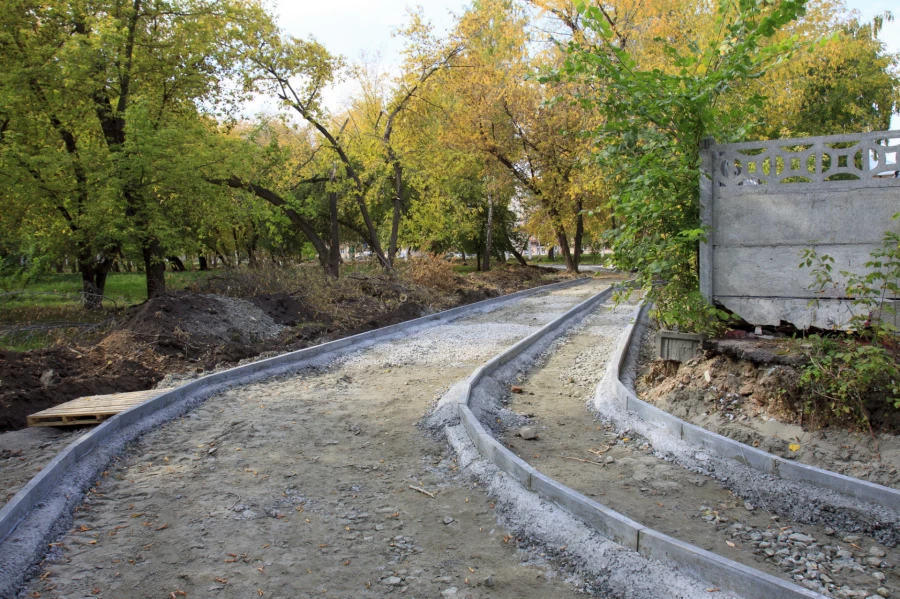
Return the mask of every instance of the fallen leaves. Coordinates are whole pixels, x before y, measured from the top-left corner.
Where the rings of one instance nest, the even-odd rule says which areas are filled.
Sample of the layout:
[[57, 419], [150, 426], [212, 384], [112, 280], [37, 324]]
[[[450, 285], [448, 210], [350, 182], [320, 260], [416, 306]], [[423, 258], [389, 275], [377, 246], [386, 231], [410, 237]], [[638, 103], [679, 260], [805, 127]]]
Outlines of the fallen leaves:
[[800, 444], [796, 443], [793, 443], [789, 444], [788, 449], [793, 452], [796, 452], [800, 450], [801, 446]]

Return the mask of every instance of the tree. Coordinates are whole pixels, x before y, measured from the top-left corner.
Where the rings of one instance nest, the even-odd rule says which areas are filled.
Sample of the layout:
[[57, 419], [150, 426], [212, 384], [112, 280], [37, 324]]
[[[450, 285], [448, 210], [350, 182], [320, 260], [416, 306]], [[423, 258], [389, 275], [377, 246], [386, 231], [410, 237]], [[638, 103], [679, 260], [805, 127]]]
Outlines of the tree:
[[795, 53], [793, 59], [778, 65], [753, 84], [761, 88], [766, 98], [757, 134], [764, 138], [803, 137], [890, 129], [890, 118], [900, 107], [900, 56], [886, 52], [884, 45], [877, 37], [884, 21], [894, 19], [890, 12], [866, 24], [845, 10], [843, 3], [831, 2], [813, 3], [798, 29], [799, 40], [809, 46], [806, 51]]
[[[173, 218], [172, 188], [162, 183], [168, 173], [149, 170], [145, 157], [161, 160], [165, 148], [191, 151], [189, 140], [172, 144], [176, 135], [203, 125], [204, 113], [211, 112], [224, 116], [239, 105], [244, 90], [227, 84], [240, 79], [246, 66], [243, 60], [258, 31], [268, 28], [268, 15], [254, 2], [191, 0], [114, 0], [90, 4], [75, 1], [43, 3], [18, 0], [11, 10], [5, 11], [0, 51], [8, 68], [3, 80], [3, 95], [22, 100], [7, 106], [8, 135], [4, 135], [5, 156], [19, 164], [18, 176], [27, 172], [36, 186], [54, 186], [57, 211], [62, 215], [73, 238], [86, 290], [100, 294], [113, 257], [129, 244], [137, 246], [144, 263], [149, 298], [165, 290], [165, 239]], [[114, 214], [114, 227], [97, 214]], [[36, 131], [43, 137], [40, 143], [31, 142]], [[168, 157], [184, 159], [183, 154]]]
[[347, 179], [352, 182], [352, 194], [364, 223], [366, 241], [382, 264], [389, 267], [389, 262], [383, 251], [375, 225], [366, 203], [368, 182], [364, 182], [356, 166], [350, 157], [338, 130], [328, 122], [328, 113], [321, 101], [321, 91], [332, 82], [344, 66], [343, 59], [332, 55], [317, 41], [306, 41], [284, 36], [273, 36], [253, 57], [265, 89], [272, 93], [287, 107], [295, 111], [312, 126], [325, 140], [342, 166]]
[[582, 247], [584, 209], [594, 208], [595, 194], [584, 194], [586, 186], [581, 185], [590, 143], [580, 132], [595, 125], [592, 113], [569, 101], [555, 101], [560, 96], [573, 96], [577, 84], [560, 80], [551, 85], [541, 85], [537, 80], [538, 70], [561, 62], [563, 57], [554, 44], [540, 51], [530, 36], [529, 20], [521, 8], [506, 0], [481, 0], [462, 17], [455, 34], [464, 48], [460, 59], [465, 68], [456, 69], [447, 78], [448, 93], [457, 99], [449, 105], [449, 142], [461, 148], [483, 153], [545, 214], [565, 259], [568, 271], [577, 271]]
[[566, 79], [581, 82], [593, 91], [581, 97], [583, 104], [603, 114], [604, 122], [593, 133], [603, 150], [597, 157], [616, 178], [618, 188], [612, 199], [618, 226], [611, 236], [617, 267], [636, 271], [637, 280], [655, 304], [662, 323], [692, 329], [715, 328], [721, 313], [707, 304], [699, 292], [697, 256], [698, 244], [705, 234], [700, 221], [697, 152], [703, 139], [709, 135], [740, 136], [753, 121], [747, 117], [762, 105], [760, 96], [745, 97], [741, 105], [722, 105], [721, 98], [748, 80], [756, 78], [785, 57], [795, 47], [793, 38], [772, 42], [778, 31], [804, 13], [804, 0], [788, 0], [772, 5], [743, 0], [736, 3], [722, 0], [716, 14], [718, 35], [704, 35], [696, 40], [656, 40], [669, 62], [668, 69], [644, 65], [619, 43], [621, 36], [602, 9], [582, 2], [576, 3], [584, 26], [593, 36], [570, 41], [569, 57], [560, 74]]

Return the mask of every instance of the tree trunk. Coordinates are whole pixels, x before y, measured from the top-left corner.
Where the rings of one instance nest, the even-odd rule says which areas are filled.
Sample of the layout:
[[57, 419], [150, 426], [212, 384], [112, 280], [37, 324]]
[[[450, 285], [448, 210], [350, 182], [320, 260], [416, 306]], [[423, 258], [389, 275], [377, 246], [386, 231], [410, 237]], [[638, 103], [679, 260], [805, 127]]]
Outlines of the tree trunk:
[[178, 256], [172, 255], [167, 258], [168, 261], [171, 262], [174, 268], [172, 269], [176, 272], [184, 272], [187, 270], [185, 265], [182, 260]]
[[388, 252], [388, 263], [393, 266], [397, 250], [397, 245], [402, 206], [402, 198], [401, 194], [402, 188], [402, 167], [399, 162], [395, 160], [393, 165], [395, 185], [393, 202], [393, 209], [390, 238]]
[[208, 271], [209, 269], [207, 259], [205, 255], [201, 254], [198, 259], [199, 263], [199, 267], [200, 271]]
[[573, 261], [575, 272], [579, 271], [581, 255], [582, 255], [582, 247], [584, 227], [582, 210], [583, 206], [582, 201], [578, 200], [575, 205], [577, 213], [576, 220], [576, 225], [574, 241], [574, 252]]
[[490, 271], [490, 262], [492, 247], [493, 225], [493, 202], [492, 197], [488, 194], [488, 211], [486, 231], [485, 253], [483, 265], [485, 271]]
[[551, 246], [548, 250], [548, 252], [547, 257], [549, 262], [552, 262], [554, 258], [555, 248], [555, 246]]
[[100, 291], [96, 288], [94, 273], [93, 262], [90, 258], [81, 258], [77, 261], [82, 278], [82, 301], [83, 307], [89, 310], [98, 309], [102, 302], [102, 298], [98, 292]]
[[476, 252], [476, 270], [480, 272], [481, 270], [482, 272], [482, 257], [480, 252]]
[[571, 273], [578, 273], [577, 266], [573, 262], [572, 254], [569, 247], [567, 236], [564, 229], [559, 225], [556, 230], [558, 244], [563, 255], [567, 271]]
[[[336, 191], [330, 191], [329, 196], [330, 236], [330, 244], [326, 266], [326, 273], [336, 279], [339, 278], [341, 258], [340, 253], [340, 245], [338, 215], [338, 195]], [[334, 163], [330, 178], [332, 184], [335, 179], [337, 171], [337, 165]], [[392, 248], [396, 240], [392, 238]], [[392, 263], [393, 255], [392, 254], [389, 259]]]
[[163, 256], [161, 245], [158, 239], [152, 236], [145, 241], [142, 247], [142, 253], [145, 269], [148, 300], [165, 293], [166, 288], [165, 283], [165, 263]]
[[84, 248], [77, 261], [79, 270], [82, 276], [82, 301], [84, 308], [91, 310], [101, 308], [108, 274], [113, 265], [113, 261], [103, 256], [99, 259], [86, 254], [89, 250]]
[[[504, 224], [503, 230], [506, 240], [511, 252], [519, 263], [524, 266], [527, 266], [528, 264], [522, 253], [517, 250], [509, 235], [508, 230]], [[526, 242], [527, 245], [527, 239]]]
[[105, 293], [105, 286], [108, 278], [108, 274], [112, 267], [113, 261], [105, 258], [97, 264], [94, 269], [94, 286], [98, 295], [98, 301], [102, 304], [102, 300]]

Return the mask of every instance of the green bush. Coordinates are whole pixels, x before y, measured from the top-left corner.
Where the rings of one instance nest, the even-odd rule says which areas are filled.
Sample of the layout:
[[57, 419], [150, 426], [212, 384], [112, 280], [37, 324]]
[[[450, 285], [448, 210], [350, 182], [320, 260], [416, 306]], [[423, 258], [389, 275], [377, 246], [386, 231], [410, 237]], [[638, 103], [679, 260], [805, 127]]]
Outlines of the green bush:
[[[809, 362], [801, 370], [801, 385], [807, 396], [805, 410], [823, 422], [849, 419], [872, 428], [867, 407], [886, 401], [893, 409], [900, 409], [900, 354], [896, 323], [897, 309], [892, 299], [900, 297], [900, 235], [887, 231], [882, 247], [871, 253], [872, 259], [864, 264], [865, 274], [840, 271], [845, 283], [835, 277], [833, 257], [808, 249], [803, 252], [800, 267], [811, 269], [815, 284], [812, 290], [819, 294], [834, 290], [841, 297], [851, 297], [847, 319], [840, 328], [846, 331], [837, 336], [810, 335], [802, 346]], [[819, 300], [809, 302], [813, 305]]]

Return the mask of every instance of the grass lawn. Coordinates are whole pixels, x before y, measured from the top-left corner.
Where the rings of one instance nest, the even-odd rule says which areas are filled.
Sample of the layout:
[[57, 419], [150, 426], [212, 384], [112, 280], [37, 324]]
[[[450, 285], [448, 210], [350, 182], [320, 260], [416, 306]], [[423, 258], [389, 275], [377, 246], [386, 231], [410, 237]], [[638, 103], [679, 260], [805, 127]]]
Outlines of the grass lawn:
[[460, 274], [466, 274], [470, 273], [475, 272], [477, 267], [473, 264], [469, 265], [456, 264], [451, 267], [454, 271]]
[[[611, 255], [585, 253], [581, 255], [580, 264], [589, 265], [605, 265], [610, 261]], [[560, 254], [555, 255], [553, 260], [549, 260], [546, 256], [540, 256], [528, 259], [529, 263], [536, 264], [546, 263], [561, 264], [565, 262], [564, 257]]]
[[[42, 276], [29, 284], [23, 289], [11, 289], [10, 292], [21, 292], [25, 293], [7, 295], [0, 299], [0, 307], [5, 308], [18, 305], [47, 306], [71, 303], [77, 300], [76, 294], [80, 294], [82, 283], [80, 274], [53, 274]], [[147, 300], [146, 281], [143, 273], [110, 273], [106, 283], [105, 296], [121, 306], [135, 304]], [[188, 272], [165, 272], [167, 288], [175, 289], [182, 288], [203, 277], [208, 276], [209, 272], [192, 271]], [[104, 301], [104, 305], [113, 306], [112, 302]], [[1, 316], [0, 320], [7, 320]]]

